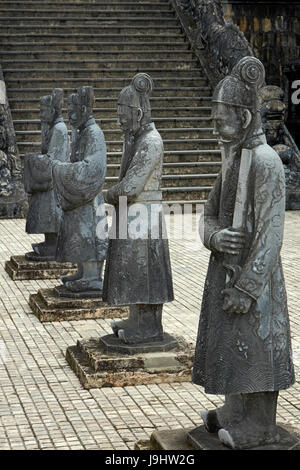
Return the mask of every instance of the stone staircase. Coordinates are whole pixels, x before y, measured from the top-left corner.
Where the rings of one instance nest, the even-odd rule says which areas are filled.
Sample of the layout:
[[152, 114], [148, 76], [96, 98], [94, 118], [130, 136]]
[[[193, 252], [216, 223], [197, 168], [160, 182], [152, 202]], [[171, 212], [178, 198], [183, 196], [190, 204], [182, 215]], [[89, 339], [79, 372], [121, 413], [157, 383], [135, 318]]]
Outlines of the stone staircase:
[[88, 1], [62, 0], [58, 2], [43, 0], [17, 0], [13, 2], [0, 0], [0, 58], [3, 69], [20, 154], [37, 151], [40, 147], [39, 101], [41, 96], [50, 93], [53, 86], [65, 89], [65, 97], [81, 85], [93, 85], [96, 99], [94, 115], [104, 132], [108, 150], [108, 165], [106, 188], [117, 182], [122, 148], [122, 136], [116, 122], [117, 98], [122, 87], [129, 84], [131, 78], [139, 71], [149, 73], [154, 81], [154, 90], [151, 101], [153, 119], [163, 138], [165, 147], [163, 180], [162, 182], [164, 202], [200, 202], [206, 199], [220, 168], [221, 155], [212, 132], [210, 115], [211, 91], [204, 73], [191, 51], [173, 10], [168, 0], [102, 0]]

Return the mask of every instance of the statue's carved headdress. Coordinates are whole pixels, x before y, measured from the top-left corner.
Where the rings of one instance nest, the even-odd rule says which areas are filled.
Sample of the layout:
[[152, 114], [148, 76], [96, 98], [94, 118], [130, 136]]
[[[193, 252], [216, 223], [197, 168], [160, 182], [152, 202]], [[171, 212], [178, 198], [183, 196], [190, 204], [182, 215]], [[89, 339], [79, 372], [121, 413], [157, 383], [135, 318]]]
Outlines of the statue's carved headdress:
[[77, 93], [79, 101], [80, 104], [85, 106], [88, 108], [93, 108], [94, 100], [94, 92], [93, 87], [89, 86], [82, 86], [78, 88]]
[[151, 109], [149, 97], [153, 89], [153, 80], [148, 74], [144, 73], [137, 73], [132, 80], [130, 85], [125, 87], [121, 92], [118, 102], [119, 105], [125, 105], [129, 107], [136, 108], [140, 108], [145, 113], [151, 111]]
[[55, 109], [57, 115], [61, 114], [64, 98], [64, 94], [63, 89], [59, 88], [54, 88], [52, 91], [51, 95], [46, 95], [41, 98], [41, 103], [43, 103]]
[[215, 103], [221, 103], [236, 107], [249, 109], [252, 113], [256, 113], [259, 109], [258, 95], [258, 91], [265, 81], [265, 72], [263, 64], [256, 58], [251, 56], [246, 56], [239, 61], [234, 67], [229, 75], [219, 82], [214, 91], [212, 102]]

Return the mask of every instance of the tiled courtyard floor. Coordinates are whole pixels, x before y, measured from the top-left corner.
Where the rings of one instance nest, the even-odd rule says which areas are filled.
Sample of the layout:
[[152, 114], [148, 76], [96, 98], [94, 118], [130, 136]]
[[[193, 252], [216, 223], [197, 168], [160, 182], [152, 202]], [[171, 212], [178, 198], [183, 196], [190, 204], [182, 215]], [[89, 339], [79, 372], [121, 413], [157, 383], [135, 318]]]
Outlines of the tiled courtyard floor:
[[[148, 439], [154, 429], [171, 429], [194, 426], [200, 424], [199, 412], [204, 408], [212, 408], [222, 403], [222, 397], [206, 395], [201, 388], [190, 383], [179, 383], [119, 388], [108, 388], [85, 391], [66, 362], [64, 357], [67, 346], [75, 344], [78, 338], [110, 334], [110, 320], [91, 320], [41, 324], [31, 312], [27, 302], [30, 293], [36, 293], [39, 288], [56, 286], [58, 281], [12, 281], [4, 270], [5, 261], [12, 255], [23, 254], [30, 249], [31, 242], [42, 240], [40, 236], [30, 237], [24, 233], [25, 220], [0, 220], [0, 358], [0, 449], [113, 449], [120, 450], [133, 449], [135, 442], [140, 439]], [[174, 286], [176, 300], [164, 307], [164, 325], [168, 332], [182, 335], [194, 343], [196, 338], [201, 298], [209, 253], [202, 245], [197, 236], [191, 237], [189, 221], [184, 239], [179, 239], [179, 215], [170, 221], [175, 230], [170, 232], [170, 244]], [[294, 357], [298, 382], [294, 386], [280, 394], [278, 410], [278, 421], [293, 424], [300, 430], [300, 309], [299, 305], [300, 279], [300, 212], [286, 212], [285, 236], [282, 257], [288, 295]]]

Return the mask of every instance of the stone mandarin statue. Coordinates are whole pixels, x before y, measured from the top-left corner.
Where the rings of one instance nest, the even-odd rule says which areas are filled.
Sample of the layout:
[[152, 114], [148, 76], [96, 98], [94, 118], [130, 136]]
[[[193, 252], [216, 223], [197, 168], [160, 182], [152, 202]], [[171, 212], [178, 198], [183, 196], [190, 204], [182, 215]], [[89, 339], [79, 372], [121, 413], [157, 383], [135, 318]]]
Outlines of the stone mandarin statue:
[[41, 259], [54, 260], [56, 251], [57, 235], [61, 219], [61, 210], [57, 205], [54, 194], [53, 188], [51, 168], [51, 162], [56, 160], [64, 162], [69, 159], [69, 139], [67, 129], [62, 117], [63, 89], [53, 89], [52, 94], [47, 96], [43, 96], [40, 103], [40, 110], [42, 141], [42, 155], [25, 155], [24, 160], [24, 179], [25, 191], [31, 195], [26, 224], [26, 232], [30, 234], [45, 234], [45, 241], [42, 243], [32, 244], [34, 252], [26, 255], [31, 259], [36, 260]]
[[258, 89], [264, 81], [264, 68], [260, 61], [252, 57], [246, 57], [239, 61], [230, 74], [218, 84], [214, 92], [212, 115], [222, 151], [222, 169], [210, 194], [204, 210], [204, 229], [201, 234], [205, 246], [211, 251], [211, 255], [204, 289], [193, 371], [193, 382], [204, 387], [207, 394], [225, 394], [225, 405], [219, 408], [201, 413], [207, 432], [216, 433], [224, 444], [235, 449], [242, 449], [278, 442], [279, 436], [275, 423], [278, 391], [290, 387], [294, 382], [289, 321], [285, 286], [280, 255], [283, 236], [285, 209], [285, 177], [282, 163], [278, 155], [267, 143], [261, 127], [261, 121], [258, 109]]
[[[124, 213], [116, 211], [116, 239], [110, 239], [104, 282], [103, 299], [111, 305], [130, 305], [130, 314], [127, 320], [112, 323], [113, 332], [126, 343], [143, 343], [163, 340], [162, 313], [164, 303], [174, 299], [167, 237], [162, 237], [164, 222], [163, 210], [161, 205], [162, 195], [160, 187], [163, 161], [163, 142], [152, 121], [149, 98], [153, 85], [151, 77], [140, 72], [133, 79], [130, 85], [122, 90], [118, 103], [118, 116], [119, 124], [124, 134], [124, 143], [119, 182], [105, 193], [105, 201], [117, 208], [122, 197], [126, 198], [127, 206]], [[136, 237], [130, 235], [130, 225], [136, 217], [131, 212], [136, 204], [140, 205], [143, 217], [141, 224], [145, 233]], [[118, 239], [119, 229], [126, 218], [126, 236]], [[156, 223], [151, 225], [151, 210], [155, 205], [158, 215]], [[159, 234], [154, 238], [153, 233]]]
[[84, 86], [78, 89], [77, 93], [70, 96], [68, 102], [68, 114], [73, 133], [71, 163], [54, 162], [53, 167], [53, 179], [57, 201], [63, 211], [62, 221], [59, 232], [56, 255], [56, 260], [60, 262], [69, 262], [78, 264], [78, 272], [74, 275], [61, 278], [65, 286], [71, 292], [102, 291], [103, 286], [102, 275], [103, 266], [107, 251], [107, 234], [102, 237], [97, 235], [97, 225], [99, 221], [106, 217], [102, 189], [106, 174], [106, 146], [103, 133], [93, 117], [94, 92], [92, 87]]

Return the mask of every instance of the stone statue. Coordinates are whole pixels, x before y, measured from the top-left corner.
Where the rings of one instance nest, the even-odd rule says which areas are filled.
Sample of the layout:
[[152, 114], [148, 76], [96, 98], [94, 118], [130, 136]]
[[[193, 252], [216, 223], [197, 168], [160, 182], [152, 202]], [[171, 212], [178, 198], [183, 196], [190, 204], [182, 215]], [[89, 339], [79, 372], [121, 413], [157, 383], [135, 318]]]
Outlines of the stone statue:
[[45, 242], [33, 244], [33, 253], [27, 253], [26, 258], [33, 260], [54, 260], [56, 251], [57, 235], [61, 219], [61, 210], [57, 205], [54, 194], [53, 188], [51, 168], [51, 163], [56, 160], [64, 162], [69, 159], [69, 139], [67, 129], [62, 117], [63, 89], [54, 89], [51, 95], [43, 96], [40, 103], [40, 110], [42, 141], [42, 154], [29, 154], [24, 156], [24, 179], [25, 191], [31, 195], [26, 224], [26, 232], [30, 234], [45, 234]]
[[[119, 182], [105, 193], [105, 201], [116, 208], [116, 218], [114, 226], [116, 230], [116, 238], [110, 237], [104, 282], [103, 300], [112, 305], [129, 305], [130, 310], [129, 319], [111, 323], [114, 334], [127, 344], [159, 341], [163, 340], [162, 314], [163, 304], [174, 299], [167, 237], [162, 236], [164, 225], [163, 209], [161, 204], [162, 194], [160, 189], [163, 158], [163, 142], [152, 121], [149, 98], [153, 85], [151, 76], [140, 72], [133, 79], [130, 85], [122, 89], [118, 103], [118, 116], [119, 124], [124, 134], [124, 143]], [[141, 233], [131, 236], [130, 228], [137, 216], [140, 220]], [[157, 215], [156, 222], [151, 221], [151, 212], [155, 206]], [[121, 225], [126, 219], [125, 235], [121, 235]], [[125, 199], [125, 209], [122, 210], [122, 199]], [[152, 236], [156, 232], [156, 238]]]
[[4, 121], [5, 119], [4, 114], [0, 114], [0, 196], [9, 196], [13, 193], [12, 178], [12, 169], [10, 163], [9, 157], [7, 151], [7, 133]]
[[300, 154], [287, 129], [285, 124], [286, 114], [286, 106], [284, 102], [284, 93], [282, 89], [277, 86], [269, 86], [262, 87], [259, 93], [263, 129], [266, 135], [267, 142], [279, 155], [283, 163], [286, 181], [286, 210], [300, 210]]
[[99, 237], [97, 233], [97, 223], [106, 218], [102, 189], [106, 174], [106, 146], [103, 133], [93, 117], [94, 92], [92, 87], [83, 86], [78, 89], [77, 93], [70, 95], [68, 102], [68, 114], [73, 136], [71, 156], [71, 162], [66, 163], [58, 162], [53, 162], [53, 178], [56, 197], [59, 205], [63, 211], [62, 222], [59, 230], [56, 256], [56, 260], [60, 262], [70, 262], [78, 265], [77, 274], [61, 278], [66, 288], [70, 292], [102, 291], [103, 284], [102, 277], [103, 265], [106, 257], [108, 241], [107, 236]]
[[[218, 84], [214, 92], [212, 114], [222, 153], [222, 169], [205, 205], [201, 235], [204, 245], [211, 251], [211, 255], [204, 289], [194, 361], [193, 382], [204, 387], [207, 394], [225, 394], [225, 405], [219, 408], [201, 413], [207, 432], [218, 433], [219, 439], [226, 445], [235, 449], [243, 449], [278, 442], [279, 436], [275, 422], [278, 391], [290, 387], [294, 381], [289, 322], [285, 287], [280, 255], [283, 236], [285, 209], [285, 177], [282, 163], [278, 155], [267, 143], [261, 125], [258, 101], [258, 89], [264, 81], [264, 67], [257, 58], [245, 57], [239, 61], [230, 74]], [[197, 435], [197, 428], [189, 434]]]

